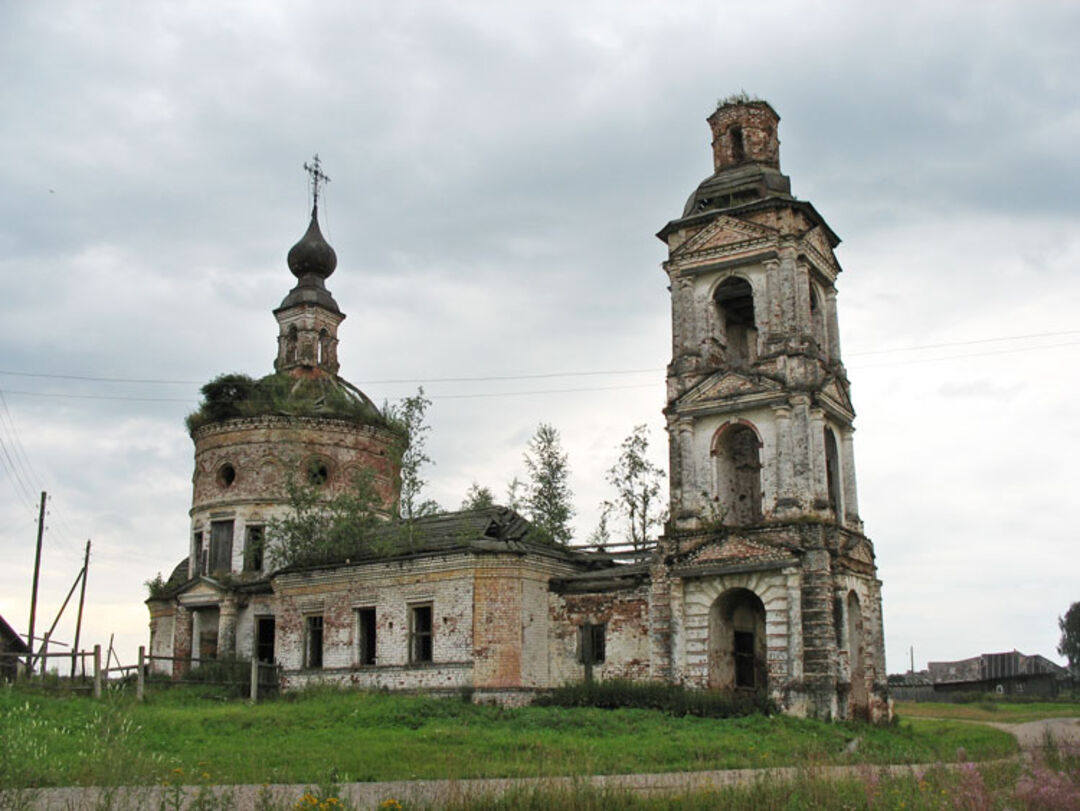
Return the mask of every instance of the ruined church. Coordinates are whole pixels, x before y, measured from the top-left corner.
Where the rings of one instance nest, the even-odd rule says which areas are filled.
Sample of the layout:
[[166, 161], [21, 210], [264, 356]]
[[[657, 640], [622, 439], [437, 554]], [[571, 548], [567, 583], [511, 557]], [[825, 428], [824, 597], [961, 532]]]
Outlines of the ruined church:
[[[502, 507], [445, 513], [413, 521], [405, 531], [396, 516], [403, 434], [364, 394], [339, 376], [337, 328], [345, 317], [325, 284], [338, 262], [318, 227], [318, 165], [314, 166], [315, 201], [308, 230], [287, 256], [296, 283], [273, 313], [279, 325], [274, 373], [258, 380], [223, 376], [204, 389], [204, 402], [188, 420], [196, 455], [187, 555], [150, 597], [150, 653], [169, 658], [153, 666], [175, 675], [216, 656], [277, 662], [284, 690], [322, 681], [375, 689], [469, 692], [477, 699], [520, 704], [546, 688], [591, 677], [671, 682], [695, 689], [766, 693], [788, 713], [825, 718], [887, 719], [890, 712], [884, 658], [880, 582], [858, 510], [853, 448], [853, 410], [838, 338], [836, 236], [811, 204], [795, 197], [779, 163], [778, 116], [768, 103], [743, 99], [722, 103], [711, 116], [713, 170], [658, 236], [667, 246], [672, 320], [672, 357], [667, 373], [670, 517], [650, 556], [632, 563], [550, 541], [513, 511]], [[380, 542], [360, 545], [316, 564], [275, 566], [269, 524], [290, 512], [289, 482], [300, 481], [327, 500], [352, 488], [360, 476], [372, 485], [383, 521], [373, 530]]]

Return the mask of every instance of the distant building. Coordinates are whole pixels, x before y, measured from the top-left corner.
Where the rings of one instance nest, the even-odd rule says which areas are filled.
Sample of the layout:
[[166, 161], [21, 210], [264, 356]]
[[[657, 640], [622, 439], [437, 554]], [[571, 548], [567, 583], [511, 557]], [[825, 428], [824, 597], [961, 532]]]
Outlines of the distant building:
[[15, 632], [0, 615], [0, 655], [0, 671], [0, 681], [13, 681], [18, 673], [18, 661], [16, 657], [9, 654], [28, 654], [30, 650], [19, 634]]
[[935, 692], [965, 692], [994, 693], [1004, 695], [1030, 695], [1052, 697], [1069, 686], [1069, 671], [1040, 655], [1025, 655], [1015, 650], [1010, 652], [986, 654], [958, 661], [928, 663], [930, 678]]
[[[337, 328], [344, 317], [325, 285], [338, 260], [319, 230], [316, 207], [306, 234], [287, 257], [297, 283], [274, 313], [280, 326], [274, 373], [256, 382], [241, 376], [216, 380], [189, 424], [196, 451], [188, 555], [148, 600], [155, 667], [179, 675], [189, 664], [219, 656], [276, 660], [285, 687], [328, 681], [368, 688], [458, 690], [501, 701], [526, 700], [533, 692], [587, 677], [661, 681], [729, 693], [765, 693], [789, 713], [826, 718], [889, 718], [881, 607], [874, 551], [858, 512], [849, 381], [841, 359], [837, 310], [838, 238], [811, 204], [793, 196], [779, 163], [778, 115], [767, 103], [743, 98], [725, 102], [710, 116], [714, 171], [694, 191], [681, 213], [657, 234], [667, 246], [673, 336], [665, 412], [670, 446], [670, 522], [649, 558], [627, 564], [553, 543], [505, 507], [449, 513], [402, 527], [395, 514], [404, 436], [364, 394], [338, 376]], [[303, 481], [327, 499], [348, 491], [358, 474], [371, 475], [386, 520], [372, 542], [315, 565], [274, 570], [266, 527], [289, 511], [288, 483]]]

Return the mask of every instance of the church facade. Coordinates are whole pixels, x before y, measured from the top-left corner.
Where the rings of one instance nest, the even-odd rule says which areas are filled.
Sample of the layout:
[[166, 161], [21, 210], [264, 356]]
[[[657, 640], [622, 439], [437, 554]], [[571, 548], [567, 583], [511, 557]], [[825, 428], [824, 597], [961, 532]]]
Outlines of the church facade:
[[[850, 391], [840, 352], [836, 302], [838, 239], [810, 203], [795, 198], [779, 166], [778, 116], [766, 102], [743, 100], [722, 104], [710, 117], [714, 170], [692, 193], [682, 213], [657, 234], [667, 245], [672, 314], [672, 357], [667, 376], [670, 520], [650, 557], [627, 565], [605, 555], [552, 543], [506, 508], [448, 513], [405, 524], [394, 518], [403, 435], [364, 395], [337, 376], [337, 326], [344, 318], [325, 285], [337, 259], [319, 232], [316, 207], [307, 233], [288, 255], [297, 283], [276, 311], [279, 333], [275, 373], [258, 381], [215, 381], [228, 396], [215, 403], [213, 388], [190, 422], [196, 461], [188, 556], [150, 599], [151, 653], [175, 658], [159, 666], [173, 674], [213, 656], [256, 657], [279, 663], [285, 688], [329, 680], [369, 688], [470, 691], [478, 698], [520, 703], [541, 690], [587, 677], [666, 681], [699, 689], [765, 693], [794, 715], [879, 720], [888, 717], [880, 591], [873, 550], [858, 514]], [[289, 511], [289, 482], [304, 481], [328, 498], [347, 490], [361, 473], [373, 482], [383, 520], [373, 542], [330, 560], [274, 568], [266, 527]]]

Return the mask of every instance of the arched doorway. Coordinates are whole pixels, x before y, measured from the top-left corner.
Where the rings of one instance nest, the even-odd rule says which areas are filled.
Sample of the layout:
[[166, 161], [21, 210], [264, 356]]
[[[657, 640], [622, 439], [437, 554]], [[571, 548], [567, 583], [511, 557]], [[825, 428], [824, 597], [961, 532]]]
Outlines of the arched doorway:
[[863, 629], [864, 627], [860, 601], [855, 592], [850, 591], [847, 598], [847, 638], [850, 669], [850, 717], [865, 720], [869, 719], [869, 704], [864, 657]]
[[740, 689], [761, 691], [767, 687], [765, 620], [765, 608], [760, 598], [749, 589], [737, 588], [726, 591], [716, 599], [710, 610], [708, 645], [708, 686], [713, 689], [731, 690]]

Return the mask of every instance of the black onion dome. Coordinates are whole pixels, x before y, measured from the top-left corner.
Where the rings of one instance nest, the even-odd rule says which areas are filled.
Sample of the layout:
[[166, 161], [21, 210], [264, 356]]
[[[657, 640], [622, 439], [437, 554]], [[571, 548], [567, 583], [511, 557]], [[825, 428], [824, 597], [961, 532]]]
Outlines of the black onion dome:
[[327, 243], [320, 230], [317, 220], [317, 205], [313, 207], [310, 225], [304, 235], [288, 252], [287, 261], [291, 272], [299, 279], [312, 275], [325, 280], [336, 269], [337, 259], [334, 249]]

